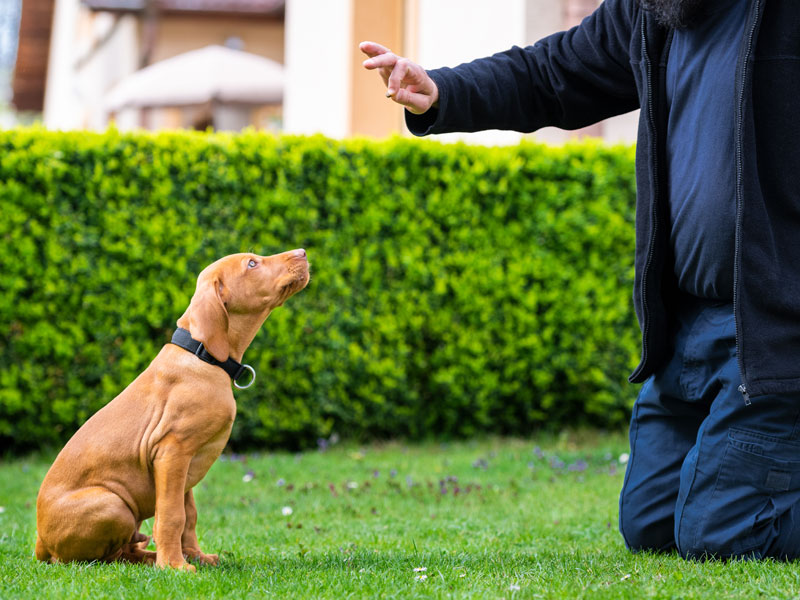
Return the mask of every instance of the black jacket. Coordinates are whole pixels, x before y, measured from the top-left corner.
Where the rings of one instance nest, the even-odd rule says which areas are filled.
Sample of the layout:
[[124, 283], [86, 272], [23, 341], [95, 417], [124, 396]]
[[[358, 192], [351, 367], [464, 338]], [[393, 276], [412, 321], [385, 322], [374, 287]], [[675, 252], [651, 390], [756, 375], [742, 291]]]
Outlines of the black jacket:
[[[669, 349], [667, 315], [678, 294], [668, 246], [669, 211], [664, 164], [666, 121], [665, 72], [672, 32], [659, 26], [636, 0], [607, 0], [577, 27], [550, 36], [529, 47], [513, 49], [460, 66], [429, 71], [439, 89], [439, 108], [418, 116], [405, 113], [408, 126], [415, 135], [500, 128], [528, 132], [548, 125], [572, 130], [641, 107], [636, 159], [637, 194], [634, 302], [643, 337], [642, 361], [629, 379], [641, 383], [661, 365]], [[800, 3], [796, 0], [752, 0], [737, 63], [735, 132], [736, 152], [736, 236], [734, 270], [734, 305], [740, 373], [748, 395], [800, 392]]]

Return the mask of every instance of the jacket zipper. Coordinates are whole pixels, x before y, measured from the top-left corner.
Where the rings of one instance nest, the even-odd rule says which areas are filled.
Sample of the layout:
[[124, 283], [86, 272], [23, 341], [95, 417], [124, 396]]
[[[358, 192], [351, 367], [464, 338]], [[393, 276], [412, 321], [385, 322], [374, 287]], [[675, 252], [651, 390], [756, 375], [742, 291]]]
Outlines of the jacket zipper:
[[736, 211], [733, 303], [735, 326], [735, 339], [739, 369], [742, 382], [738, 389], [742, 394], [746, 405], [750, 405], [750, 397], [746, 385], [744, 364], [741, 346], [741, 326], [738, 311], [739, 268], [740, 256], [741, 230], [743, 215], [743, 161], [742, 150], [744, 101], [749, 59], [752, 52], [753, 42], [758, 21], [758, 15], [760, 8], [760, 0], [754, 0], [753, 14], [742, 64], [742, 83], [737, 107], [736, 140], [736, 168], [737, 172], [736, 191]]
[[648, 355], [650, 320], [650, 313], [647, 301], [647, 281], [653, 258], [655, 241], [658, 228], [658, 214], [656, 209], [658, 194], [658, 161], [656, 131], [653, 98], [652, 65], [646, 44], [645, 25], [645, 16], [643, 13], [641, 23], [642, 50], [646, 67], [647, 87], [648, 121], [652, 134], [651, 150], [652, 154], [652, 168], [654, 183], [654, 192], [651, 207], [651, 220], [653, 224], [649, 242], [646, 262], [642, 274], [642, 287], [641, 296], [643, 316], [643, 332], [642, 355], [640, 367], [634, 375], [638, 375], [646, 366]]
[[746, 387], [743, 383], [738, 386], [738, 391], [743, 395], [744, 403], [748, 407], [751, 403], [750, 397]]

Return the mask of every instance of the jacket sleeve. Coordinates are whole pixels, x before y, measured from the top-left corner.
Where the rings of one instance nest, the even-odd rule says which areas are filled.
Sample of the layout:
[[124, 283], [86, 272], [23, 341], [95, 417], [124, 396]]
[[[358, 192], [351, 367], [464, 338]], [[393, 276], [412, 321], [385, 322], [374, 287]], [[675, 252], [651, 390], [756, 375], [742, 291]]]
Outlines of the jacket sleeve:
[[606, 0], [577, 27], [549, 36], [526, 48], [514, 47], [507, 51], [457, 66], [427, 71], [439, 89], [438, 108], [417, 116], [405, 110], [407, 127], [415, 135], [461, 131], [468, 132], [489, 129], [501, 129], [529, 132], [548, 125], [573, 130], [615, 115], [639, 108], [639, 99], [631, 64], [630, 49], [639, 10], [637, 0]]

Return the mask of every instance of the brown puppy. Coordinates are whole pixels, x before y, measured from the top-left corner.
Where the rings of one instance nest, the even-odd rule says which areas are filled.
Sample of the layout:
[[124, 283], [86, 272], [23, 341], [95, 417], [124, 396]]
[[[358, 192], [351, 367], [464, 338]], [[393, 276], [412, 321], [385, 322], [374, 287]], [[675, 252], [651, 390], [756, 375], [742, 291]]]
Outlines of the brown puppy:
[[[197, 516], [192, 490], [219, 456], [229, 437], [236, 411], [229, 373], [174, 344], [166, 344], [148, 367], [123, 392], [89, 419], [67, 443], [44, 478], [37, 500], [37, 559], [52, 562], [129, 560], [194, 571], [195, 567], [185, 561], [185, 556], [205, 564], [218, 565], [218, 557], [201, 552], [195, 532]], [[310, 278], [305, 250], [299, 249], [267, 257], [250, 254], [232, 254], [213, 263], [201, 272], [189, 307], [177, 322], [216, 359], [223, 362], [230, 358], [239, 361], [269, 313], [305, 286]], [[158, 552], [145, 551], [149, 538], [139, 532], [141, 521], [155, 515], [153, 533]]]

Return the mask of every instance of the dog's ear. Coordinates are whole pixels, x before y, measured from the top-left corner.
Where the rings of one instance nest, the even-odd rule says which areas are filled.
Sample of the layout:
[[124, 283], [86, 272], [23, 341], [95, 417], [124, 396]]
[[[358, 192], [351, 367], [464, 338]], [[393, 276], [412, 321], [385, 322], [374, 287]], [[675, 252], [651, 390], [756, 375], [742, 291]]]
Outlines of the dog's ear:
[[224, 285], [218, 277], [213, 277], [198, 286], [191, 300], [189, 309], [189, 322], [191, 333], [193, 338], [203, 343], [208, 352], [216, 359], [223, 362], [228, 359], [230, 351], [228, 337], [228, 313], [222, 297]]

